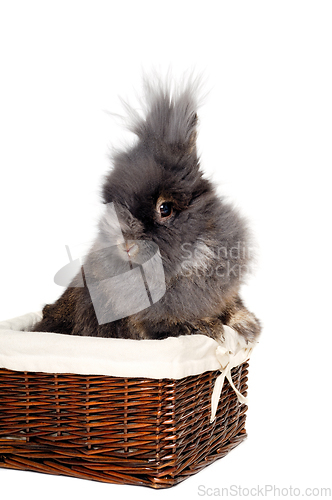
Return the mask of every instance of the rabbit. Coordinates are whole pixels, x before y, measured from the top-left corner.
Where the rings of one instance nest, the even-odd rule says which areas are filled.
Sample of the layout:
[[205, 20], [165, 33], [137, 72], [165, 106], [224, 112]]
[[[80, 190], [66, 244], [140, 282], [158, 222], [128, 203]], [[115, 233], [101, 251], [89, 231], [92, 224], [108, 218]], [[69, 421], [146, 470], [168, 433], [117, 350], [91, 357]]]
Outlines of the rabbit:
[[[248, 343], [257, 340], [261, 330], [261, 323], [245, 306], [239, 294], [240, 288], [251, 271], [252, 257], [250, 253], [251, 235], [246, 221], [235, 208], [218, 195], [213, 182], [203, 176], [196, 144], [198, 121], [197, 111], [199, 104], [197, 82], [191, 80], [174, 90], [170, 84], [145, 80], [143, 115], [125, 103], [129, 118], [127, 126], [136, 136], [136, 142], [113, 155], [113, 168], [106, 174], [102, 187], [102, 195], [105, 211], [99, 221], [97, 235], [80, 271], [55, 303], [45, 305], [42, 318], [32, 330], [73, 335], [134, 339], [161, 339], [183, 335], [202, 334], [216, 339], [223, 335], [223, 324], [235, 329]], [[109, 321], [98, 321], [87, 277], [98, 286], [98, 301], [103, 304], [106, 312], [115, 308], [113, 298], [121, 304], [121, 287], [103, 287], [106, 277], [119, 275], [127, 269], [134, 270], [151, 257], [153, 244], [158, 250], [163, 268], [164, 292], [159, 300], [151, 301], [147, 306], [124, 317], [113, 315]], [[131, 299], [139, 289], [124, 280], [122, 290], [128, 294], [123, 300], [130, 309]]]

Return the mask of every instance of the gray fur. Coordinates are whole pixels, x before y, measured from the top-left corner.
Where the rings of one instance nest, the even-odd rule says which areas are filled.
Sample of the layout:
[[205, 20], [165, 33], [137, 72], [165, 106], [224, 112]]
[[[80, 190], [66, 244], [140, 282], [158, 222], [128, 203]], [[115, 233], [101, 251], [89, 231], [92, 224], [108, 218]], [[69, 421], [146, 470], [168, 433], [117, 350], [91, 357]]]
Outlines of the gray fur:
[[128, 120], [127, 124], [128, 128], [138, 136], [141, 140], [145, 140], [149, 137], [164, 141], [169, 144], [187, 144], [192, 134], [195, 129], [197, 120], [198, 96], [200, 85], [200, 79], [198, 78], [187, 81], [177, 88], [173, 89], [170, 81], [164, 82], [158, 79], [153, 83], [145, 76], [144, 83], [144, 98], [141, 102], [143, 110], [143, 117], [133, 108], [128, 104], [123, 102], [128, 114]]
[[[57, 331], [54, 316], [60, 317], [60, 311], [70, 311], [70, 322], [61, 328], [64, 333], [132, 338], [160, 338], [198, 332], [215, 337], [219, 335], [223, 323], [232, 325], [249, 340], [256, 337], [260, 330], [259, 321], [247, 311], [238, 295], [240, 287], [250, 270], [250, 234], [246, 222], [235, 209], [216, 194], [213, 184], [205, 178], [201, 170], [196, 148], [198, 94], [199, 80], [188, 81], [177, 90], [172, 90], [170, 84], [152, 84], [146, 79], [142, 115], [126, 104], [129, 117], [128, 126], [137, 136], [137, 142], [131, 147], [114, 155], [113, 167], [104, 180], [102, 192], [104, 204], [113, 203], [116, 208], [124, 240], [136, 241], [143, 240], [156, 244], [160, 250], [165, 274], [166, 292], [160, 300], [149, 307], [124, 319], [103, 325], [98, 325], [87, 289], [69, 288], [53, 306], [46, 306], [43, 325], [44, 331]], [[114, 231], [114, 214], [108, 214], [107, 209], [99, 224], [99, 231], [93, 250], [113, 245], [116, 238]], [[97, 277], [112, 273], [116, 263], [105, 260], [99, 262], [92, 253], [86, 257]], [[158, 207], [162, 199], [172, 204], [173, 211], [171, 217], [165, 220], [158, 218]], [[147, 248], [140, 242], [138, 254], [134, 256], [133, 263], [141, 261]], [[231, 251], [240, 246], [249, 251], [239, 252]], [[193, 254], [188, 258], [188, 250]], [[105, 296], [105, 304], [110, 299]]]

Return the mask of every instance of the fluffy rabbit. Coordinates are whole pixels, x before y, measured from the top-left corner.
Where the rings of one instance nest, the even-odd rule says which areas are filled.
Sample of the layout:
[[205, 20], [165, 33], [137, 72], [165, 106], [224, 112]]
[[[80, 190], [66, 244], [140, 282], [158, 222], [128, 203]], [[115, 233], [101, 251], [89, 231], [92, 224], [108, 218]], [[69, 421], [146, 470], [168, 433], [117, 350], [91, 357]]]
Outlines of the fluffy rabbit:
[[[196, 150], [197, 110], [197, 85], [188, 83], [177, 92], [171, 92], [170, 86], [145, 82], [144, 117], [126, 105], [130, 116], [129, 127], [137, 136], [136, 143], [124, 151], [115, 153], [113, 168], [105, 179], [102, 192], [106, 208], [99, 224], [97, 237], [83, 264], [83, 268], [56, 302], [44, 307], [42, 320], [34, 327], [34, 331], [45, 331], [76, 335], [141, 339], [160, 339], [172, 336], [200, 333], [215, 338], [222, 336], [223, 324], [229, 325], [251, 342], [260, 334], [260, 324], [256, 317], [245, 308], [239, 295], [239, 290], [250, 268], [250, 236], [245, 222], [233, 207], [217, 196], [213, 184], [203, 176]], [[165, 293], [156, 301], [150, 301], [149, 306], [126, 316], [108, 322], [98, 320], [86, 276], [98, 287], [98, 300], [107, 311], [112, 309], [116, 318], [116, 306], [122, 298], [121, 292], [127, 291], [123, 299], [127, 306], [139, 291], [135, 286], [124, 280], [122, 289], [118, 279], [118, 287], [103, 286], [108, 277], [120, 276], [129, 267], [132, 271], [150, 258], [153, 252], [149, 243], [159, 249], [163, 270]], [[123, 240], [117, 238], [120, 226]]]

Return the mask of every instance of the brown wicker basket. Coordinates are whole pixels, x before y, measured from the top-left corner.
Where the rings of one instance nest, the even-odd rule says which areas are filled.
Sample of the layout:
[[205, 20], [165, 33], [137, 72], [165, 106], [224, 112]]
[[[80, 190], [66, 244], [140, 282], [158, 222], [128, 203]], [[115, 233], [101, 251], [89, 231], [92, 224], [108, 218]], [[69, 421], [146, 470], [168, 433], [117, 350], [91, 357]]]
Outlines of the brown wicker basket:
[[[65, 475], [113, 483], [143, 485], [155, 488], [165, 488], [175, 485], [226, 454], [246, 437], [245, 424], [247, 406], [239, 403], [235, 392], [225, 379], [215, 421], [210, 423], [212, 390], [219, 371], [211, 371], [177, 380], [169, 379], [126, 378], [106, 376], [95, 376], [23, 372], [0, 369], [0, 467]], [[248, 362], [232, 369], [232, 378], [236, 388], [246, 396]]]

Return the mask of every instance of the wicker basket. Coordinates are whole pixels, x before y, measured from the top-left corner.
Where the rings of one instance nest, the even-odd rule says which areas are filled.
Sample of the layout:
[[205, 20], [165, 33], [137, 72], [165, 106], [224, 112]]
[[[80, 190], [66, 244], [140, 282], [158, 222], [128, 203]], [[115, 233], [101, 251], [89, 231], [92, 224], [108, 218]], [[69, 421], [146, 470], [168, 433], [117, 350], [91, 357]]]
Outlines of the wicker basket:
[[[70, 374], [41, 373], [0, 369], [0, 467], [72, 476], [106, 482], [149, 486], [155, 488], [165, 488], [175, 485], [226, 454], [246, 437], [245, 424], [247, 406], [240, 403], [234, 390], [226, 378], [219, 402], [215, 420], [211, 423], [211, 397], [216, 378], [221, 373], [217, 370], [177, 379], [127, 378], [98, 375], [94, 376]], [[248, 363], [246, 362], [232, 369], [231, 373], [234, 386], [245, 396], [247, 388]]]

